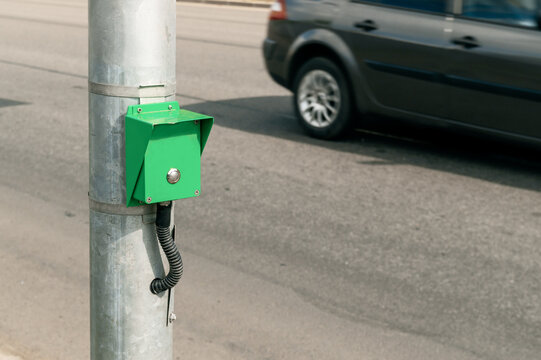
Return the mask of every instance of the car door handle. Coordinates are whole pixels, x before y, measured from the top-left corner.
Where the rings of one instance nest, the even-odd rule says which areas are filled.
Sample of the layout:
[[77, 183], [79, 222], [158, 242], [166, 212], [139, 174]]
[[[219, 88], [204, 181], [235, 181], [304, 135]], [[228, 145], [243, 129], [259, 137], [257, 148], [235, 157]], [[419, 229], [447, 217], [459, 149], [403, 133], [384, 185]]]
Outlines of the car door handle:
[[362, 29], [366, 31], [372, 31], [377, 29], [378, 27], [376, 23], [374, 21], [370, 20], [366, 20], [361, 22], [357, 22], [353, 25], [357, 28]]
[[480, 44], [475, 37], [469, 36], [463, 36], [465, 37], [456, 38], [452, 40], [452, 44], [453, 43], [457, 45], [460, 45], [467, 49], [473, 48], [481, 46]]

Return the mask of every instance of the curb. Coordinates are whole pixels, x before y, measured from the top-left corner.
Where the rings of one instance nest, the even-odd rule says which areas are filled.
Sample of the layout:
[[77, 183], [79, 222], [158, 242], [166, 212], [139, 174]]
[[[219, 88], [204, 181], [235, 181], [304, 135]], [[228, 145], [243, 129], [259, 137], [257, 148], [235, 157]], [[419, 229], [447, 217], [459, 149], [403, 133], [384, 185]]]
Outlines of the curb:
[[232, 6], [230, 5], [237, 6], [251, 7], [262, 8], [269, 8], [272, 2], [270, 1], [257, 1], [249, 0], [245, 1], [225, 0], [177, 0], [177, 2], [187, 2], [205, 4]]

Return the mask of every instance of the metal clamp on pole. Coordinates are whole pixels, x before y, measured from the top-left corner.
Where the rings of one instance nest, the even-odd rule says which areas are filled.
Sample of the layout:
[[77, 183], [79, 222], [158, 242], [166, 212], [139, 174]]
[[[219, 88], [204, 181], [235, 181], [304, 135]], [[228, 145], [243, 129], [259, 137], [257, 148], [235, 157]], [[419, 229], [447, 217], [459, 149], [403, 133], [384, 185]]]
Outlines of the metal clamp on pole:
[[134, 98], [164, 98], [175, 95], [176, 87], [176, 83], [169, 84], [147, 85], [143, 85], [136, 87], [97, 83], [90, 81], [88, 83], [88, 88], [89, 92], [98, 95], [119, 97]]

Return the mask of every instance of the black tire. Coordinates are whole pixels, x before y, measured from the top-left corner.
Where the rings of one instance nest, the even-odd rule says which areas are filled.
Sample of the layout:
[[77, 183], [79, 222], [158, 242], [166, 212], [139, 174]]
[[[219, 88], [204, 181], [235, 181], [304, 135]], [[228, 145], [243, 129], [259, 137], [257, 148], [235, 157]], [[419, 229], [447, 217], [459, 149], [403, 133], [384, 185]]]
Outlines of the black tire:
[[[350, 128], [351, 120], [351, 93], [343, 72], [336, 64], [327, 58], [317, 57], [306, 62], [297, 73], [294, 82], [293, 90], [294, 94], [293, 103], [298, 121], [305, 131], [311, 136], [322, 139], [330, 139], [337, 138]], [[315, 91], [318, 95], [308, 96], [311, 90], [316, 88], [327, 89], [322, 91]], [[328, 99], [335, 99], [336, 94], [339, 102], [328, 101]], [[314, 86], [318, 82], [313, 80], [317, 78], [321, 86]], [[334, 106], [335, 112], [330, 111]], [[326, 91], [330, 94], [325, 95]]]

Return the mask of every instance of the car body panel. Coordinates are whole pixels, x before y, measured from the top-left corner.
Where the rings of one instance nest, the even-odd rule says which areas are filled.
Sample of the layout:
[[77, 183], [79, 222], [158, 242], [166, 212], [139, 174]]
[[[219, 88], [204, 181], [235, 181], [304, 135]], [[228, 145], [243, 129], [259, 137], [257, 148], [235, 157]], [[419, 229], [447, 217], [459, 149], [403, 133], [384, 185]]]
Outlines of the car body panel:
[[541, 138], [541, 122], [539, 118], [541, 111], [541, 33], [537, 30], [512, 27], [504, 25], [484, 23], [467, 19], [457, 18], [453, 26], [453, 35], [457, 38], [468, 36], [475, 38], [480, 46], [468, 49], [457, 45], [448, 59], [449, 67], [447, 77], [452, 86], [447, 94], [450, 109], [449, 118], [475, 125]]
[[[372, 102], [377, 106], [403, 110], [443, 118], [447, 115], [444, 94], [446, 84], [433, 80], [445, 71], [444, 62], [449, 46], [444, 31], [447, 23], [446, 14], [422, 13], [413, 12], [408, 10], [369, 5], [363, 2], [349, 2], [348, 16], [350, 29], [349, 41], [357, 62], [365, 76]], [[361, 26], [368, 22], [377, 28], [370, 30], [356, 27], [357, 23]]]

